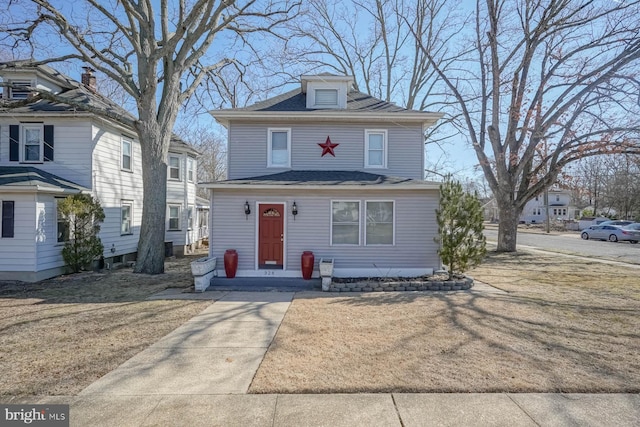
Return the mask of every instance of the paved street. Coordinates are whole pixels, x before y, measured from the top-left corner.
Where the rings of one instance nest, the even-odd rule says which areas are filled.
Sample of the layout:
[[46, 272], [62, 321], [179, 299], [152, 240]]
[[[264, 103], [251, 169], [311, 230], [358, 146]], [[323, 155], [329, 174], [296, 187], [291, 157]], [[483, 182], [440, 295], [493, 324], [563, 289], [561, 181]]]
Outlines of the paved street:
[[[537, 234], [522, 232], [518, 233], [518, 246], [522, 245], [544, 250], [581, 255], [592, 257], [600, 257], [613, 260], [637, 264], [640, 264], [640, 243], [634, 245], [627, 242], [614, 243], [590, 240], [582, 240], [577, 232], [571, 234], [555, 235]], [[497, 230], [485, 230], [485, 234], [489, 242], [497, 242]]]

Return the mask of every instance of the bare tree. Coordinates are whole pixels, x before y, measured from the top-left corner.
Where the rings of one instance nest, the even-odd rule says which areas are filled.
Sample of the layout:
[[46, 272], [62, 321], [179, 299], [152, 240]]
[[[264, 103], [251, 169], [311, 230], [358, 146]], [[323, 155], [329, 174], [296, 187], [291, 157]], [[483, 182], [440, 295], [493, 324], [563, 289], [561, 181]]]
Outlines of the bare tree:
[[[301, 74], [317, 72], [327, 72], [354, 77], [356, 89], [386, 101], [398, 104], [406, 108], [427, 111], [439, 109], [444, 99], [437, 84], [439, 77], [423, 50], [423, 45], [435, 59], [444, 53], [443, 34], [453, 30], [455, 11], [449, 0], [310, 0], [304, 3], [301, 14], [286, 24], [290, 34], [282, 50], [283, 54], [277, 60], [283, 73], [296, 78]], [[447, 142], [450, 132], [441, 132], [446, 119], [426, 131], [425, 142], [433, 146], [437, 156], [438, 147]], [[422, 37], [417, 41], [412, 35], [412, 30]], [[440, 163], [431, 159], [432, 164]]]
[[593, 156], [578, 161], [572, 171], [572, 176], [570, 181], [572, 190], [579, 205], [588, 206], [592, 207], [594, 214], [597, 214], [602, 205], [601, 204], [603, 189], [606, 179], [605, 158], [602, 156]]
[[[30, 0], [10, 3], [11, 15], [15, 20], [3, 26], [2, 30], [17, 45], [35, 45], [39, 35], [45, 33], [52, 38], [59, 37], [70, 50], [71, 54], [34, 61], [31, 65], [72, 60], [82, 61], [117, 82], [136, 102], [137, 118], [132, 120], [112, 112], [109, 117], [130, 124], [136, 131], [142, 147], [143, 182], [145, 187], [155, 189], [144, 193], [143, 211], [136, 272], [156, 274], [164, 272], [164, 221], [166, 205], [166, 157], [172, 132], [180, 106], [188, 100], [205, 80], [231, 64], [238, 62], [237, 50], [252, 43], [252, 35], [264, 36], [291, 17], [299, 5], [298, 0], [205, 0], [181, 1], [121, 0], [107, 3], [97, 0], [84, 0], [86, 9], [54, 4], [53, 0]], [[217, 50], [216, 60], [207, 57], [214, 40], [226, 41]], [[53, 94], [39, 93], [40, 97], [56, 100]], [[105, 115], [104, 111], [89, 109], [96, 115]], [[78, 109], [86, 109], [85, 105], [77, 104]], [[231, 35], [225, 39], [220, 39], [226, 34]]]
[[640, 174], [640, 161], [639, 156], [623, 155], [618, 155], [614, 156], [610, 156], [604, 160], [606, 171], [602, 191], [603, 208], [606, 207], [615, 211], [616, 218], [625, 219], [635, 219], [640, 213]]
[[[184, 123], [177, 127], [175, 133], [201, 153], [197, 165], [197, 182], [211, 182], [225, 179], [227, 173], [226, 166], [226, 137], [217, 133], [213, 128], [206, 126], [201, 126], [193, 127], [186, 123]], [[200, 197], [209, 198], [208, 190], [202, 188], [198, 188], [197, 193]]]
[[[564, 167], [581, 158], [602, 154], [640, 151], [637, 142], [640, 120], [638, 65], [640, 56], [640, 6], [638, 1], [556, 0], [478, 0], [473, 14], [475, 31], [460, 31], [447, 38], [448, 55], [438, 57], [431, 54], [428, 44], [423, 44], [423, 51], [440, 76], [463, 119], [458, 125], [469, 137], [485, 176], [497, 201], [500, 213], [498, 251], [516, 251], [518, 219], [526, 202], [553, 184]], [[423, 36], [413, 31], [417, 41]]]

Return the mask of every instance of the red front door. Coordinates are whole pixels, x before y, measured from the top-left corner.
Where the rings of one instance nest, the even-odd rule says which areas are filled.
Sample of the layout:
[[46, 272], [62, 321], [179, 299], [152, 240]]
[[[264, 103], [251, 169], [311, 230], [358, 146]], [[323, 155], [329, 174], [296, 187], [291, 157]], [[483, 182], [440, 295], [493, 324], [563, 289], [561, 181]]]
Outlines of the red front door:
[[284, 216], [284, 206], [280, 204], [259, 204], [259, 233], [258, 248], [259, 268], [283, 269], [283, 254], [284, 230], [283, 226]]

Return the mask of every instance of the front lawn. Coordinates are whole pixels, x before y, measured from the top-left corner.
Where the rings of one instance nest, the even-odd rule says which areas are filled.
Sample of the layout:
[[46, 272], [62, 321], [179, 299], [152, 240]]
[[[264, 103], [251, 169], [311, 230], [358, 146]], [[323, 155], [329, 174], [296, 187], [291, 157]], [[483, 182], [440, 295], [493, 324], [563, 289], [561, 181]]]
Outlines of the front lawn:
[[465, 291], [425, 293], [409, 292], [344, 295], [297, 294], [250, 388], [251, 393], [406, 392], [640, 392], [640, 269], [629, 269], [559, 256], [490, 253], [483, 265], [469, 274], [504, 291], [504, 294], [485, 294]]
[[133, 274], [130, 269], [104, 273], [83, 273], [53, 279], [34, 284], [0, 282], [0, 401], [6, 401], [11, 396], [50, 395], [74, 395], [99, 378], [203, 310], [210, 303], [199, 301], [144, 301], [147, 296], [169, 287], [189, 287], [192, 281], [188, 266], [193, 257], [166, 261], [166, 274], [153, 276]]

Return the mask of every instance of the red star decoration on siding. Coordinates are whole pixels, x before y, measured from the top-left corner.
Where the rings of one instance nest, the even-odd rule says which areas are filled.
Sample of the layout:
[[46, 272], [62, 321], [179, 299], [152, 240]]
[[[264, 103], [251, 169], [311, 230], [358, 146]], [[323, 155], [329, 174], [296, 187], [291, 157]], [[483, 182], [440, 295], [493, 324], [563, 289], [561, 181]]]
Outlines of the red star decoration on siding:
[[335, 157], [334, 148], [335, 148], [340, 145], [337, 143], [332, 143], [329, 136], [328, 135], [326, 142], [324, 143], [318, 143], [319, 146], [323, 149], [321, 157], [322, 157], [327, 154], [330, 154]]

